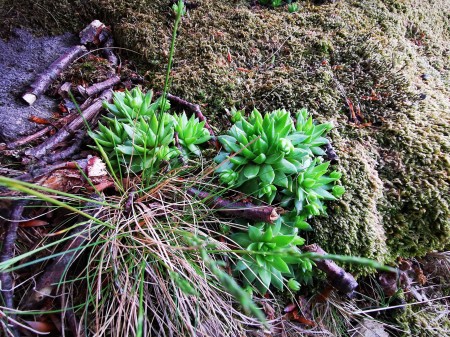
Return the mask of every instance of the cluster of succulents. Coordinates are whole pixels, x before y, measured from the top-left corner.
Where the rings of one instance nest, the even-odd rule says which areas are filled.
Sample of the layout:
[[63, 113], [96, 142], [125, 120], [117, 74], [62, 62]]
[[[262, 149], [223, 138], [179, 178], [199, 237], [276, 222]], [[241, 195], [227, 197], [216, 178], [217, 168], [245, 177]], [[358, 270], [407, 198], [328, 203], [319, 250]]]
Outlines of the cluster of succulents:
[[248, 252], [235, 266], [235, 271], [241, 273], [245, 285], [253, 284], [263, 295], [271, 284], [282, 291], [285, 279], [290, 289], [295, 290], [299, 287], [298, 281], [305, 281], [309, 279], [313, 261], [299, 257], [300, 247], [304, 241], [298, 234], [298, 230], [311, 230], [306, 220], [313, 216], [326, 214], [325, 200], [335, 200], [343, 194], [345, 189], [336, 183], [341, 177], [341, 173], [335, 171], [329, 172], [329, 162], [324, 162], [322, 157], [326, 153], [321, 147], [329, 142], [324, 136], [332, 127], [331, 123], [315, 124], [305, 108], [296, 113], [295, 122], [291, 117], [289, 112], [284, 110], [276, 110], [263, 116], [256, 109], [246, 118], [242, 111], [233, 110], [231, 118], [233, 125], [226, 134], [218, 137], [224, 149], [215, 159], [219, 164], [216, 170], [220, 181], [230, 187], [271, 203], [276, 202], [288, 211], [275, 225], [267, 224], [258, 224], [250, 227], [245, 231], [232, 235], [233, 240]]
[[[274, 224], [259, 223], [248, 226], [248, 230], [231, 233], [231, 239], [245, 250], [246, 254], [235, 265], [234, 272], [242, 274], [246, 286], [254, 285], [261, 294], [265, 293], [272, 283], [278, 290], [283, 290], [285, 286], [294, 291], [298, 290], [300, 283], [310, 278], [313, 262], [300, 256], [304, 239], [297, 234], [301, 230], [309, 230], [308, 217], [326, 214], [325, 200], [333, 200], [344, 194], [344, 188], [335, 183], [342, 177], [338, 171], [329, 172], [329, 162], [324, 162], [322, 157], [325, 153], [321, 147], [329, 142], [324, 135], [333, 127], [329, 123], [315, 124], [305, 109], [296, 112], [295, 121], [287, 110], [277, 110], [263, 115], [254, 109], [248, 117], [241, 111], [232, 110], [233, 125], [226, 134], [218, 137], [223, 149], [215, 159], [219, 164], [216, 170], [221, 183], [270, 203], [277, 202], [288, 211]], [[116, 92], [112, 104], [103, 104], [109, 113], [96, 131], [90, 133], [97, 146], [104, 151], [115, 168], [125, 167], [134, 173], [146, 171], [152, 174], [161, 169], [161, 164], [172, 166], [179, 165], [178, 156], [201, 155], [199, 145], [211, 139], [205, 124], [193, 116], [189, 119], [185, 113], [171, 115], [168, 111], [171, 105], [163, 97], [154, 101], [151, 90], [145, 94], [137, 87], [130, 91]]]
[[177, 132], [180, 144], [184, 149], [189, 151], [195, 154], [200, 157], [201, 153], [200, 149], [197, 145], [202, 144], [211, 139], [209, 131], [205, 127], [205, 121], [200, 122], [194, 115], [189, 120], [184, 112], [180, 115], [174, 114], [175, 124], [175, 131]]
[[221, 164], [216, 171], [221, 182], [248, 194], [262, 199], [271, 204], [277, 196], [284, 205], [294, 204], [298, 214], [305, 212], [311, 215], [325, 214], [325, 208], [320, 200], [332, 200], [342, 194], [342, 188], [330, 184], [340, 179], [340, 175], [337, 171], [327, 175], [329, 163], [319, 164], [321, 157], [325, 152], [321, 147], [329, 142], [323, 135], [333, 127], [330, 123], [316, 125], [306, 110], [302, 109], [296, 115], [295, 124], [288, 111], [282, 110], [276, 110], [267, 114], [263, 118], [259, 111], [253, 110], [247, 120], [240, 111], [233, 111], [234, 124], [226, 134], [218, 137], [224, 149], [216, 158], [217, 162]]
[[178, 115], [172, 115], [167, 112], [170, 108], [169, 102], [161, 97], [152, 102], [153, 94], [151, 90], [145, 94], [137, 87], [129, 91], [114, 93], [113, 104], [105, 102], [104, 107], [110, 112], [104, 119], [105, 124], [100, 123], [97, 131], [89, 133], [99, 147], [103, 149], [115, 169], [119, 169], [120, 165], [126, 166], [131, 172], [136, 173], [147, 170], [153, 173], [159, 170], [162, 163], [169, 165], [176, 165], [180, 152], [175, 142], [174, 133], [177, 131], [181, 148], [186, 154], [190, 152], [200, 156], [198, 145], [207, 141], [210, 137], [208, 132], [204, 127], [204, 122], [200, 123], [197, 118], [192, 117], [188, 121], [185, 113]]
[[234, 270], [242, 273], [244, 284], [249, 285], [254, 284], [260, 293], [264, 294], [272, 283], [278, 290], [283, 290], [284, 286], [284, 280], [287, 276], [291, 279], [288, 283], [288, 287], [293, 290], [298, 290], [299, 284], [294, 277], [296, 272], [300, 267], [306, 274], [312, 270], [312, 262], [308, 259], [299, 259], [300, 249], [297, 247], [304, 244], [304, 239], [297, 235], [298, 230], [283, 225], [280, 220], [275, 224], [258, 223], [252, 226], [248, 226], [248, 231], [236, 233], [230, 237], [249, 253], [236, 263]]

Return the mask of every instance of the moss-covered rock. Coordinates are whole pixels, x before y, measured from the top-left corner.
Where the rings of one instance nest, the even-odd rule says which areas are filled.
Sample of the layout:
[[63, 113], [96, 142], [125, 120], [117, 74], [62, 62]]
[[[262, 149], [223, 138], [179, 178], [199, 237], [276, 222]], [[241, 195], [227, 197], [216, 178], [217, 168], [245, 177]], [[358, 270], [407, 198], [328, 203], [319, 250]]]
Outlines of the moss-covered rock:
[[[315, 234], [313, 238], [331, 252], [364, 256], [388, 262], [399, 256], [417, 256], [435, 249], [449, 248], [450, 230], [449, 196], [450, 192], [450, 157], [449, 47], [450, 33], [448, 15], [449, 0], [440, 0], [431, 2], [390, 0], [343, 1], [318, 7], [307, 1], [300, 1], [300, 11], [291, 15], [284, 7], [273, 9], [250, 5], [250, 1], [227, 1], [197, 0], [199, 7], [188, 11], [181, 24], [173, 70], [172, 92], [201, 105], [219, 131], [226, 123], [225, 109], [233, 105], [249, 110], [255, 107], [263, 111], [284, 107], [292, 111], [306, 106], [319, 121], [332, 120], [337, 126], [331, 137], [340, 156], [339, 169], [344, 172], [343, 182], [348, 191], [342, 201], [329, 205], [329, 217], [314, 220]], [[93, 0], [88, 10], [80, 14], [80, 23], [97, 17], [112, 25], [119, 46], [138, 52], [128, 55], [140, 61], [151, 87], [161, 90], [167, 61], [173, 19], [166, 1], [151, 1]], [[51, 21], [49, 15], [39, 20], [48, 26]]]

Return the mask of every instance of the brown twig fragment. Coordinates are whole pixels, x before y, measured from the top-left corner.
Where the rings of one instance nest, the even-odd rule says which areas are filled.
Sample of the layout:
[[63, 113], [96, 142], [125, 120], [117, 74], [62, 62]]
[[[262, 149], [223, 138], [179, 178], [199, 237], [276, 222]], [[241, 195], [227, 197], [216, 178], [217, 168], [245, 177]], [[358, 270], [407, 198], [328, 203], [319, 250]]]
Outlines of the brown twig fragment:
[[104, 91], [99, 97], [93, 101], [94, 102], [81, 113], [83, 114], [72, 121], [72, 122], [61, 129], [53, 136], [43, 143], [33, 148], [26, 151], [25, 152], [26, 155], [34, 157], [39, 157], [44, 155], [57, 147], [59, 143], [60, 143], [68, 139], [73, 135], [75, 131], [79, 130], [83, 125], [91, 120], [99, 113], [102, 108], [103, 101], [110, 101], [112, 97], [112, 91], [108, 89]]
[[86, 132], [82, 130], [77, 130], [70, 146], [63, 150], [58, 152], [53, 153], [41, 159], [39, 163], [43, 166], [47, 164], [50, 164], [67, 159], [78, 153], [80, 149], [84, 139]]
[[206, 192], [193, 188], [189, 188], [187, 191], [188, 194], [204, 199], [206, 203], [210, 204], [211, 207], [217, 209], [221, 213], [225, 215], [237, 218], [242, 218], [252, 220], [272, 223], [279, 218], [279, 208], [265, 205], [259, 206], [260, 205], [255, 205], [249, 202], [235, 202], [218, 197], [213, 196]]
[[[6, 230], [3, 242], [2, 247], [0, 258], [0, 262], [5, 262], [13, 258], [14, 248], [15, 243], [17, 236], [17, 230], [19, 226], [19, 222], [22, 216], [23, 211], [27, 201], [23, 200], [18, 200], [14, 205], [11, 212], [9, 225]], [[3, 304], [6, 308], [13, 309], [14, 302], [13, 299], [14, 294], [13, 283], [13, 279], [10, 272], [2, 272], [0, 275], [0, 286], [1, 292], [3, 299]]]
[[186, 109], [195, 114], [198, 119], [205, 122], [205, 127], [209, 132], [211, 136], [217, 150], [221, 147], [213, 131], [206, 118], [202, 113], [198, 104], [194, 104], [187, 101], [177, 96], [171, 95], [173, 94], [168, 93], [167, 95], [167, 99], [173, 104], [179, 107]]
[[[333, 261], [324, 259], [325, 260], [315, 260], [317, 268], [326, 273], [329, 283], [340, 292], [346, 294], [350, 296], [356, 288], [357, 288], [358, 284], [354, 277], [349, 273], [345, 272], [345, 270], [340, 267]], [[324, 255], [328, 254], [317, 244], [313, 244], [311, 245], [303, 246], [301, 251], [315, 253], [320, 255]]]
[[71, 48], [50, 65], [48, 69], [37, 78], [33, 84], [31, 84], [29, 90], [21, 98], [30, 105], [33, 105], [37, 98], [44, 93], [53, 81], [60, 75], [62, 71], [66, 68], [79, 56], [86, 51], [86, 47], [78, 45]]
[[115, 75], [105, 80], [105, 81], [94, 84], [93, 85], [86, 88], [82, 87], [83, 86], [78, 86], [78, 92], [85, 97], [89, 97], [97, 94], [103, 91], [112, 87], [120, 82], [120, 77], [116, 75]]

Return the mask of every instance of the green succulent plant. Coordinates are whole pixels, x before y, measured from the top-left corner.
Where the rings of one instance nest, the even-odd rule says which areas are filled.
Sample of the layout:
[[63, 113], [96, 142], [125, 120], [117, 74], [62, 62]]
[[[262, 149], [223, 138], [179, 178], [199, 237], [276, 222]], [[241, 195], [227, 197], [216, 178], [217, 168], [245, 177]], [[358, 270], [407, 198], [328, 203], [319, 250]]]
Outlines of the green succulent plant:
[[193, 114], [189, 120], [184, 111], [181, 115], [176, 114], [174, 115], [175, 125], [175, 131], [177, 132], [180, 144], [187, 152], [187, 150], [200, 157], [201, 153], [200, 149], [197, 145], [204, 143], [210, 140], [211, 136], [209, 132], [205, 127], [205, 121], [200, 122]]
[[151, 116], [160, 111], [165, 112], [170, 109], [170, 103], [166, 100], [164, 100], [164, 107], [162, 107], [162, 96], [153, 102], [152, 103], [153, 93], [150, 89], [145, 95], [138, 86], [129, 91], [121, 92], [117, 91], [113, 93], [113, 103], [104, 102], [103, 107], [110, 112], [110, 116], [116, 117], [120, 121], [132, 121], [138, 117], [145, 116]]
[[247, 120], [240, 111], [232, 111], [232, 118], [234, 124], [226, 135], [219, 136], [218, 138], [224, 149], [216, 158], [216, 162], [221, 163], [216, 171], [219, 175], [220, 181], [231, 187], [238, 188], [243, 192], [263, 198], [270, 203], [274, 200], [279, 190], [290, 188], [299, 173], [306, 171], [311, 164], [315, 156], [326, 154], [319, 146], [327, 144], [328, 140], [322, 136], [333, 127], [330, 123], [315, 125], [305, 108], [296, 113], [296, 124], [286, 110], [276, 110], [267, 114], [263, 117], [259, 111], [253, 110]]
[[298, 256], [301, 250], [297, 247], [304, 244], [304, 239], [298, 236], [298, 229], [284, 226], [280, 220], [275, 224], [258, 223], [253, 226], [248, 226], [248, 231], [236, 233], [231, 236], [232, 240], [246, 250], [249, 254], [243, 256], [235, 265], [234, 270], [242, 274], [244, 285], [249, 285], [253, 284], [261, 294], [265, 294], [272, 283], [278, 290], [283, 290], [284, 286], [284, 277], [294, 277], [300, 267], [306, 271], [312, 269], [312, 264], [310, 260], [306, 259], [301, 260]]
[[311, 163], [309, 167], [304, 171], [299, 173], [294, 180], [291, 180], [289, 186], [281, 191], [282, 196], [280, 205], [289, 209], [295, 208], [296, 215], [303, 215], [303, 218], [307, 218], [313, 215], [326, 215], [326, 207], [323, 203], [323, 200], [335, 200], [341, 196], [346, 189], [342, 186], [332, 184], [341, 178], [342, 174], [336, 171], [327, 174], [330, 162], [325, 162], [321, 163], [321, 158], [316, 158]]
[[289, 13], [294, 13], [298, 11], [299, 9], [299, 7], [297, 3], [291, 3], [289, 4], [288, 5], [288, 9]]
[[167, 111], [171, 106], [165, 99], [164, 103], [160, 98], [152, 103], [153, 94], [151, 90], [145, 94], [137, 87], [130, 91], [115, 92], [112, 104], [104, 103], [104, 107], [110, 112], [104, 119], [105, 124], [99, 123], [99, 130], [88, 133], [104, 150], [113, 166], [117, 171], [120, 165], [127, 167], [135, 174], [145, 170], [151, 175], [160, 169], [162, 163], [172, 165], [178, 165], [176, 158], [181, 154], [174, 141], [174, 131], [178, 132], [181, 145], [185, 151], [189, 151], [199, 155], [200, 151], [197, 145], [204, 143], [210, 138], [208, 131], [204, 127], [204, 123], [193, 117], [188, 120], [185, 114], [172, 116]]

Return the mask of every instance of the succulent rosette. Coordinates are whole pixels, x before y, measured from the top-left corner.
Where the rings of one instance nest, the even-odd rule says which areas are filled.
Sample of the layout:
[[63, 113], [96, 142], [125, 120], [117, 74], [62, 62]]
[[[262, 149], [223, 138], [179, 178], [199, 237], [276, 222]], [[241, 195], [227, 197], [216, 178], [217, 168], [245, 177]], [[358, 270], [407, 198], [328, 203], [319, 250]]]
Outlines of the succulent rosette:
[[292, 188], [299, 174], [306, 171], [311, 165], [315, 157], [325, 154], [321, 147], [329, 142], [323, 135], [333, 127], [330, 123], [316, 125], [305, 109], [299, 111], [296, 115], [296, 123], [292, 119], [288, 110], [276, 110], [263, 116], [255, 108], [247, 119], [241, 111], [232, 110], [232, 120], [234, 124], [226, 135], [219, 136], [218, 138], [223, 147], [223, 151], [216, 157], [216, 162], [221, 163], [215, 172], [219, 174], [220, 181], [231, 187], [239, 189], [244, 192], [262, 198], [271, 204], [279, 191]]
[[298, 236], [298, 229], [284, 226], [280, 220], [275, 224], [258, 223], [252, 226], [248, 226], [248, 231], [237, 233], [231, 236], [232, 240], [248, 252], [248, 254], [243, 256], [236, 264], [234, 268], [235, 271], [241, 273], [244, 285], [254, 285], [261, 294], [265, 294], [272, 283], [278, 290], [283, 290], [285, 283], [285, 277], [293, 278], [300, 264], [305, 271], [312, 269], [312, 262], [308, 259], [299, 259], [300, 250], [298, 246], [304, 245], [304, 239]]

